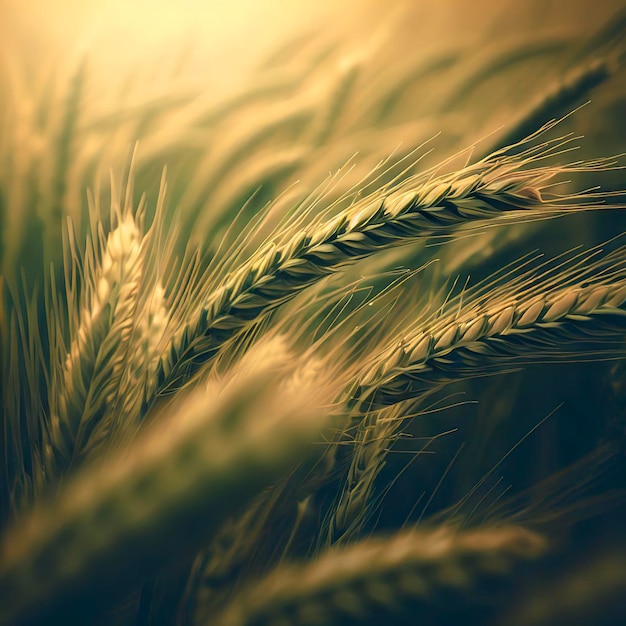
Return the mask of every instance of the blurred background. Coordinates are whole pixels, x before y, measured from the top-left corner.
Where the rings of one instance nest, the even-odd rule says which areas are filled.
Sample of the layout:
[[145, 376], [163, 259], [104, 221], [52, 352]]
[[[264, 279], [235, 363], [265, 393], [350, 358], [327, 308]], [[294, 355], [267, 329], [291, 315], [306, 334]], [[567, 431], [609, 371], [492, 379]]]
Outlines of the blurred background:
[[[572, 0], [395, 2], [339, 0], [288, 2], [279, 0], [218, 2], [147, 0], [101, 2], [70, 0], [0, 0], [0, 157], [5, 163], [0, 182], [6, 203], [10, 202], [11, 241], [2, 240], [4, 264], [18, 259], [20, 238], [39, 228], [53, 239], [58, 235], [60, 216], [68, 213], [78, 225], [85, 215], [86, 189], [99, 181], [106, 187], [110, 169], [122, 175], [136, 141], [140, 141], [136, 162], [138, 188], [148, 192], [167, 164], [172, 204], [195, 225], [200, 241], [218, 218], [256, 193], [257, 206], [277, 197], [299, 179], [301, 196], [350, 159], [356, 170], [346, 184], [366, 175], [380, 160], [395, 152], [399, 157], [438, 135], [431, 164], [484, 138], [478, 152], [488, 150], [527, 110], [567, 78], [605, 61], [619, 37], [625, 3], [618, 0]], [[558, 131], [587, 135], [581, 155], [621, 153], [624, 134], [624, 75], [611, 66], [610, 81], [601, 68], [587, 79], [588, 86], [557, 112], [562, 116], [589, 99], [593, 102]], [[236, 161], [238, 182], [226, 175]], [[58, 158], [43, 158], [57, 151]]]

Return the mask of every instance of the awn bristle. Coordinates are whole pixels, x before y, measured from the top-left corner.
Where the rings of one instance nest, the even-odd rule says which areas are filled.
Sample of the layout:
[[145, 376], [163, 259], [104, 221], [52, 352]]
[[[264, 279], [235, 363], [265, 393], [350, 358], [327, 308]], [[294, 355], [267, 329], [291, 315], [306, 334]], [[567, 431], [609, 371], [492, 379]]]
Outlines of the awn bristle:
[[[573, 285], [536, 294], [533, 298], [523, 293], [518, 301], [512, 293], [505, 301], [475, 309], [469, 305], [467, 314], [444, 317], [432, 330], [418, 330], [409, 332], [380, 354], [353, 388], [351, 403], [364, 407], [383, 407], [411, 398], [440, 383], [490, 372], [505, 365], [521, 365], [527, 358], [558, 357], [557, 349], [575, 348], [575, 343], [597, 339], [618, 341], [624, 333], [624, 304], [626, 300], [626, 283], [623, 278], [613, 283], [603, 284]], [[609, 342], [594, 348], [606, 351], [616, 347]], [[562, 356], [571, 357], [572, 352], [565, 352]]]
[[[511, 212], [553, 214], [576, 208], [588, 208], [584, 196], [553, 199], [544, 197], [543, 190], [548, 181], [567, 169], [540, 167], [525, 170], [520, 168], [528, 163], [523, 159], [494, 161], [487, 160], [450, 175], [437, 178], [417, 186], [405, 187], [391, 193], [379, 193], [356, 204], [328, 221], [318, 223], [288, 235], [283, 243], [269, 242], [247, 262], [227, 276], [210, 294], [203, 305], [171, 340], [159, 363], [155, 393], [171, 392], [180, 387], [205, 363], [215, 356], [225, 342], [259, 318], [295, 297], [298, 293], [344, 266], [383, 250], [422, 238], [449, 233], [456, 228], [472, 222], [499, 218]], [[588, 201], [593, 203], [597, 198], [590, 195]]]

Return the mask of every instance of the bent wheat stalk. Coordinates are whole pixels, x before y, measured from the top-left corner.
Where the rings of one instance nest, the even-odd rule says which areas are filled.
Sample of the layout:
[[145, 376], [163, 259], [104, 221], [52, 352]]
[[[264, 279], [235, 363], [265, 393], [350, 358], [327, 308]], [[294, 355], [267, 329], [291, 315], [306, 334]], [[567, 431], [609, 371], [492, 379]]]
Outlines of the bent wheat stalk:
[[383, 622], [410, 604], [419, 609], [420, 623], [429, 618], [429, 609], [439, 608], [439, 620], [446, 609], [459, 611], [471, 607], [493, 604], [498, 595], [481, 593], [481, 585], [503, 583], [511, 572], [522, 562], [538, 558], [545, 551], [545, 542], [541, 537], [521, 527], [484, 528], [457, 534], [453, 529], [442, 527], [436, 530], [400, 532], [388, 539], [367, 540], [344, 549], [331, 549], [311, 563], [280, 566], [266, 577], [234, 597], [224, 612], [214, 623], [221, 626], [326, 626], [331, 624]]
[[[494, 303], [475, 308], [468, 306], [469, 312], [464, 315], [446, 316], [431, 329], [410, 331], [380, 353], [352, 389], [349, 404], [363, 409], [385, 407], [416, 396], [435, 385], [451, 380], [493, 372], [505, 365], [522, 365], [527, 358], [568, 357], [577, 355], [576, 342], [596, 343], [594, 347], [602, 353], [611, 352], [611, 340], [620, 341], [626, 328], [626, 277], [623, 262], [616, 279], [603, 281], [599, 275], [585, 284], [582, 277], [578, 276], [579, 284], [570, 284], [560, 289], [540, 282], [532, 289], [501, 301], [494, 297]], [[570, 346], [573, 351], [559, 353]], [[623, 250], [615, 255], [623, 256]]]
[[[585, 209], [597, 205], [598, 195], [556, 196], [544, 193], [548, 182], [569, 168], [539, 167], [523, 169], [532, 159], [502, 157], [483, 161], [450, 175], [438, 177], [416, 186], [403, 186], [395, 191], [376, 193], [329, 220], [310, 225], [297, 232], [293, 227], [280, 243], [270, 241], [248, 261], [230, 274], [209, 293], [204, 302], [174, 336], [161, 358], [153, 388], [148, 390], [146, 401], [150, 405], [155, 395], [179, 389], [203, 364], [215, 356], [224, 343], [251, 323], [294, 297], [301, 291], [346, 265], [385, 249], [423, 238], [450, 233], [457, 227], [476, 221], [494, 219], [513, 212], [553, 214], [572, 209]], [[585, 164], [576, 164], [575, 169], [585, 168]], [[595, 170], [600, 164], [594, 163], [589, 166]]]

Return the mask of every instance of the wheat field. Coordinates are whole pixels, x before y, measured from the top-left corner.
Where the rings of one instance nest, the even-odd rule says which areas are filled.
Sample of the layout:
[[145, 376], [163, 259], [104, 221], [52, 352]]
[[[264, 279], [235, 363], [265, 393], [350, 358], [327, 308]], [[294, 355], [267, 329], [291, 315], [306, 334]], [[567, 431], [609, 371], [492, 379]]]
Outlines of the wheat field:
[[626, 4], [617, 0], [382, 2], [194, 2], [0, 1], [0, 340], [1, 344], [0, 625], [82, 624], [132, 626], [300, 626], [406, 624], [513, 626], [610, 626], [626, 622], [626, 160]]

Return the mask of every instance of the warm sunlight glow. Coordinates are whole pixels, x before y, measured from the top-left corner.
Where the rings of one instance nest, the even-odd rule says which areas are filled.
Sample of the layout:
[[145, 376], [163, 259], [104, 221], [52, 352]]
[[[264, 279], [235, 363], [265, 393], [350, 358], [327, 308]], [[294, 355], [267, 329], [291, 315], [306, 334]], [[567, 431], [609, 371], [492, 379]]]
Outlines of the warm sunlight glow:
[[0, 626], [346, 626], [386, 625], [601, 626], [626, 623], [626, 9], [623, 0], [0, 0]]

